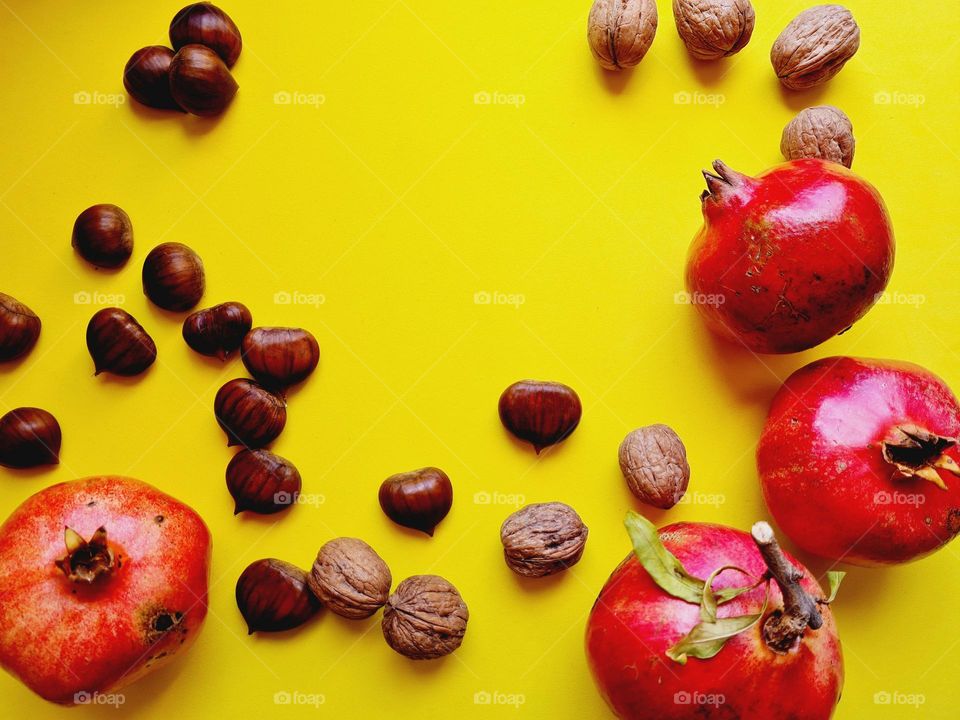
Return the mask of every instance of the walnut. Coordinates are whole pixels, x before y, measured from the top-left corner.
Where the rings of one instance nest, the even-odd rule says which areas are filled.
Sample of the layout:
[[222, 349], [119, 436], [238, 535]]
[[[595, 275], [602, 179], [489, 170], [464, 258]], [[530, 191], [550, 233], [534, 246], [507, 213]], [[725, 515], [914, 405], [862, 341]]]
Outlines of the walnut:
[[735, 54], [746, 46], [752, 35], [755, 23], [755, 13], [750, 0], [673, 0], [673, 10], [678, 32], [692, 57], [702, 60], [713, 60]]
[[834, 106], [824, 105], [804, 109], [784, 128], [780, 148], [785, 158], [789, 160], [804, 158], [820, 158], [851, 167], [854, 155], [855, 145], [852, 124], [846, 114]]
[[413, 660], [435, 659], [450, 654], [460, 646], [464, 637], [469, 616], [468, 608], [456, 588], [443, 578], [433, 575], [419, 575], [408, 578], [399, 584], [396, 590], [388, 599], [382, 622], [382, 630], [387, 643], [397, 652]]
[[777, 39], [771, 50], [771, 62], [781, 83], [789, 89], [798, 90], [812, 87], [830, 80], [858, 50], [860, 41], [860, 30], [850, 11], [839, 5], [819, 5], [804, 11], [791, 21]]
[[619, 461], [622, 472], [632, 493], [642, 501], [656, 507], [666, 509], [672, 507], [683, 497], [689, 481], [690, 470], [686, 457], [685, 446], [673, 429], [663, 424], [655, 424], [634, 430], [625, 437], [619, 448]]
[[371, 616], [386, 602], [392, 582], [392, 577], [388, 566], [368, 544], [356, 538], [338, 538], [328, 542], [320, 549], [308, 579], [308, 584], [316, 596], [334, 613], [352, 619], [361, 619]]
[[589, 531], [577, 513], [568, 505], [557, 502], [528, 505], [509, 516], [501, 527], [501, 540], [507, 565], [515, 572], [526, 577], [543, 577], [557, 573], [577, 563], [581, 558]]
[[658, 20], [655, 0], [595, 0], [590, 11], [588, 22], [588, 39], [592, 52], [603, 68], [611, 71], [636, 66], [648, 51], [655, 37]]

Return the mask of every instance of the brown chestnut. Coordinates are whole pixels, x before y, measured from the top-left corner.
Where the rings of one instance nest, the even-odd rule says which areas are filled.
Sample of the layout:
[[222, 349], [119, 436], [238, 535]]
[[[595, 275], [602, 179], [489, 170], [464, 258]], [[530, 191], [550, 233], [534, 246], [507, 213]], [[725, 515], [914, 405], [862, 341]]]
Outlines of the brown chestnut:
[[77, 218], [74, 224], [72, 236], [72, 245], [85, 260], [98, 267], [109, 268], [116, 268], [124, 265], [132, 254], [133, 244], [133, 232], [130, 218], [124, 210], [114, 204], [97, 204], [86, 209]]
[[283, 389], [301, 382], [313, 372], [319, 363], [320, 351], [316, 338], [309, 332], [299, 328], [269, 327], [259, 327], [250, 331], [243, 339], [241, 357], [246, 368], [258, 381], [272, 388]]
[[205, 275], [203, 263], [197, 253], [187, 246], [177, 242], [168, 242], [156, 246], [148, 255], [143, 265], [142, 280], [144, 292], [153, 303], [164, 309], [177, 312], [189, 310], [197, 305], [203, 295], [205, 288]]
[[417, 470], [392, 475], [383, 482], [379, 491], [380, 506], [388, 517], [399, 525], [421, 531], [432, 537], [436, 527], [446, 516], [451, 508], [453, 499], [453, 490], [449, 477], [440, 469], [433, 467], [426, 467]]
[[502, 394], [499, 401], [499, 416], [504, 426], [515, 436], [534, 445], [538, 455], [542, 449], [562, 441], [572, 433], [580, 421], [582, 410], [580, 399], [573, 389], [560, 383], [529, 380], [524, 380], [509, 386]]
[[242, 40], [239, 30], [233, 20], [220, 8], [208, 2], [202, 2], [189, 5], [180, 10], [172, 20], [169, 32], [171, 42], [174, 48], [178, 50], [187, 44], [201, 44], [216, 52], [228, 67], [232, 67], [238, 58], [242, 48]]
[[226, 472], [227, 487], [235, 502], [235, 515], [246, 510], [261, 514], [272, 514], [286, 509], [297, 502], [301, 488], [301, 477], [295, 466], [288, 460], [267, 450], [259, 449], [244, 449], [236, 454], [228, 465]]
[[275, 632], [293, 629], [303, 624], [319, 611], [322, 605], [307, 586], [307, 572], [289, 563], [278, 559], [268, 558], [253, 562], [243, 571], [236, 584], [236, 599], [238, 607], [248, 626], [248, 635], [257, 632]]
[[134, 99], [142, 104], [152, 108], [183, 111], [173, 98], [170, 87], [169, 70], [175, 52], [168, 47], [155, 45], [142, 48], [132, 55], [124, 68], [123, 83], [126, 90]]
[[195, 312], [185, 319], [182, 330], [183, 337], [189, 347], [203, 355], [218, 358], [224, 362], [230, 354], [239, 349], [243, 338], [251, 328], [252, 318], [249, 308], [238, 302], [228, 302]]
[[16, 359], [28, 353], [35, 345], [41, 330], [41, 322], [38, 316], [25, 305], [9, 295], [0, 292], [0, 362]]
[[132, 315], [119, 308], [105, 308], [96, 313], [89, 322], [86, 333], [87, 346], [95, 365], [95, 376], [104, 371], [123, 376], [135, 376], [146, 370], [156, 360], [157, 350], [154, 341]]
[[31, 407], [23, 407], [12, 410], [0, 418], [0, 465], [12, 468], [29, 468], [42, 465], [54, 465], [59, 463], [59, 453], [61, 445], [61, 428], [53, 415], [43, 409]]
[[190, 44], [182, 47], [173, 58], [169, 71], [170, 89], [175, 102], [188, 112], [198, 116], [214, 116], [223, 112], [231, 102], [237, 91], [238, 85], [227, 67], [216, 53], [208, 47], [197, 44]]
[[227, 382], [220, 389], [215, 397], [214, 408], [217, 421], [228, 437], [228, 446], [241, 445], [251, 448], [263, 447], [278, 437], [286, 424], [286, 405], [284, 399], [253, 381], [245, 378], [239, 378]]

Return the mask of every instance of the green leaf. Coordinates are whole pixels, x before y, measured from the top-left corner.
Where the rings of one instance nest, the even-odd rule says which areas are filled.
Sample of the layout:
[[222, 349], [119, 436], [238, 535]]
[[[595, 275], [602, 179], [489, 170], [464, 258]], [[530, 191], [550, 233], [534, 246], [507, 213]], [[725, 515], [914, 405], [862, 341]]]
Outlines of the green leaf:
[[844, 571], [830, 571], [827, 573], [829, 588], [829, 594], [826, 600], [827, 603], [831, 603], [836, 598], [840, 585], [846, 574]]
[[637, 512], [629, 511], [624, 524], [631, 538], [636, 557], [659, 587], [674, 597], [696, 604], [701, 604], [704, 587], [704, 582], [688, 573], [677, 558], [665, 548], [660, 540], [657, 530], [651, 522]]
[[714, 657], [723, 647], [727, 640], [753, 627], [764, 616], [769, 598], [769, 591], [765, 596], [763, 605], [759, 613], [742, 616], [705, 621], [697, 624], [688, 634], [677, 643], [666, 651], [667, 656], [682, 665], [686, 663], [688, 657], [707, 659]]
[[726, 588], [715, 593], [712, 589], [712, 583], [719, 574], [728, 569], [735, 570], [749, 576], [749, 573], [738, 566], [724, 565], [712, 572], [704, 583], [701, 604], [701, 619], [706, 622], [717, 621], [717, 605], [727, 602], [755, 588], [764, 581], [762, 579], [752, 586], [731, 588]]

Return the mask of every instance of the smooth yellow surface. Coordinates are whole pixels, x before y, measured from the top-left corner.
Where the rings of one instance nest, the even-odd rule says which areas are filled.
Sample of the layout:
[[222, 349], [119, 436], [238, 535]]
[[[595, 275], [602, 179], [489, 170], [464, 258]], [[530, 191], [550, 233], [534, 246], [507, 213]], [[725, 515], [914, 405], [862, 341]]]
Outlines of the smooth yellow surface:
[[[0, 368], [0, 411], [33, 404], [54, 411], [64, 430], [62, 464], [51, 472], [0, 472], [0, 515], [48, 484], [97, 473], [129, 474], [153, 483], [199, 509], [215, 534], [210, 618], [191, 654], [125, 692], [124, 708], [73, 709], [71, 717], [608, 718], [588, 672], [582, 647], [585, 619], [598, 590], [629, 547], [621, 519], [635, 503], [620, 477], [615, 454], [621, 438], [636, 425], [666, 421], [686, 440], [693, 472], [690, 503], [648, 515], [658, 523], [692, 518], [745, 528], [766, 515], [755, 474], [753, 450], [769, 399], [788, 373], [815, 358], [841, 353], [904, 358], [925, 364], [959, 387], [957, 145], [960, 4], [847, 0], [862, 28], [862, 50], [828, 86], [796, 95], [780, 90], [767, 58], [774, 37], [807, 2], [756, 0], [757, 30], [746, 50], [723, 64], [693, 64], [676, 35], [669, 2], [659, 0], [660, 30], [650, 53], [637, 70], [616, 77], [599, 71], [585, 43], [588, 0], [459, 3], [405, 0], [352, 3], [231, 0], [224, 5], [243, 31], [244, 51], [234, 71], [241, 90], [225, 116], [210, 121], [145, 110], [122, 95], [121, 71], [131, 52], [162, 41], [179, 3], [0, 2], [0, 134], [4, 138], [0, 182], [0, 289], [23, 300], [44, 319], [41, 341], [26, 361]], [[851, 116], [858, 140], [854, 170], [874, 182], [889, 205], [899, 243], [891, 297], [846, 334], [804, 354], [759, 359], [712, 341], [689, 306], [676, 304], [688, 242], [700, 224], [701, 169], [716, 157], [751, 174], [779, 162], [780, 129], [801, 107], [836, 103]], [[235, 299], [248, 304], [258, 325], [301, 325], [315, 333], [324, 352], [318, 372], [290, 398], [288, 426], [274, 449], [299, 465], [309, 503], [273, 518], [234, 517], [222, 474], [231, 455], [211, 413], [221, 383], [244, 372], [237, 359], [224, 366], [191, 353], [180, 337], [180, 316], [157, 311], [140, 292], [140, 265], [152, 245], [174, 239], [199, 251], [208, 269], [205, 305]], [[920, 562], [886, 570], [852, 569], [836, 606], [848, 676], [837, 718], [955, 718], [959, 704], [958, 544]], [[248, 637], [233, 598], [235, 580], [249, 561], [273, 555], [307, 567], [321, 543], [339, 534], [364, 537], [388, 560], [396, 581], [415, 573], [440, 573], [460, 588], [472, 613], [464, 647], [445, 661], [414, 665], [385, 646], [377, 619], [355, 623], [327, 614], [295, 633]], [[562, 577], [521, 581], [504, 566], [497, 530], [516, 499], [572, 503], [591, 528], [584, 560]], [[568, 382], [584, 399], [583, 424], [565, 444], [540, 457], [505, 434], [495, 406], [502, 388], [526, 376]], [[143, 323], [159, 346], [159, 362], [138, 381], [94, 377], [83, 334], [89, 316], [112, 296]], [[444, 468], [455, 482], [455, 507], [432, 539], [398, 529], [380, 513], [375, 491], [388, 474], [431, 464]], [[127, 209], [135, 226], [135, 256], [121, 272], [94, 271], [70, 250], [70, 232], [75, 215], [95, 202], [113, 202]], [[0, 717], [52, 718], [64, 714], [2, 675]], [[275, 705], [275, 693], [319, 704]], [[898, 704], [919, 693], [922, 707]]]

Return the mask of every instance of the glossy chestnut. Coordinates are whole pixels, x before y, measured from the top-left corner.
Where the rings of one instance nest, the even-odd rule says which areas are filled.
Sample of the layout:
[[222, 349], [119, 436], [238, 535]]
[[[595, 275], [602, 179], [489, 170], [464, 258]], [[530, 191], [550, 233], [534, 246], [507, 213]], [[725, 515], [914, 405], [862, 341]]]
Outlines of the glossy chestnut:
[[175, 52], [168, 47], [155, 45], [139, 49], [129, 59], [124, 69], [123, 84], [130, 96], [143, 105], [158, 109], [183, 111], [173, 98], [170, 87], [169, 71]]
[[35, 345], [41, 330], [41, 322], [38, 316], [25, 305], [9, 295], [0, 292], [0, 362], [16, 359], [28, 353]]
[[227, 487], [235, 502], [235, 515], [246, 510], [260, 514], [273, 514], [284, 510], [296, 503], [300, 493], [302, 483], [300, 473], [290, 461], [267, 450], [259, 449], [244, 449], [236, 454], [228, 465], [226, 472]]
[[202, 298], [205, 288], [205, 273], [202, 261], [195, 251], [183, 244], [175, 242], [167, 242], [153, 248], [143, 263], [142, 280], [144, 293], [156, 305], [167, 310], [180, 312], [193, 308]]
[[37, 466], [58, 464], [62, 438], [61, 429], [55, 417], [44, 409], [31, 407], [22, 407], [10, 411], [0, 418], [0, 465], [12, 468], [31, 468]]
[[130, 219], [125, 211], [113, 204], [97, 204], [86, 209], [77, 218], [74, 224], [72, 235], [72, 245], [85, 260], [98, 267], [107, 268], [116, 268], [124, 265], [132, 254], [133, 244], [133, 231]]
[[427, 467], [416, 470], [392, 475], [382, 482], [379, 492], [379, 502], [382, 509], [388, 517], [399, 525], [421, 531], [432, 537], [436, 527], [446, 516], [451, 508], [453, 499], [453, 489], [449, 477], [440, 469], [433, 467]]
[[245, 378], [239, 378], [227, 382], [219, 389], [214, 402], [215, 415], [218, 423], [227, 435], [228, 446], [241, 445], [250, 448], [258, 448], [267, 445], [279, 436], [286, 424], [286, 404], [283, 398], [253, 381]]
[[198, 116], [215, 116], [223, 112], [231, 102], [237, 91], [238, 85], [227, 67], [216, 53], [208, 47], [197, 44], [190, 44], [182, 47], [173, 58], [169, 72], [170, 90], [175, 102], [188, 112]]
[[499, 401], [499, 416], [504, 426], [516, 437], [532, 444], [538, 454], [544, 448], [560, 442], [572, 433], [580, 421], [582, 410], [580, 399], [573, 389], [561, 383], [529, 380], [524, 380], [509, 386], [502, 394]]
[[189, 5], [180, 10], [172, 20], [169, 32], [171, 42], [174, 48], [178, 50], [187, 44], [198, 44], [206, 46], [218, 54], [227, 67], [232, 67], [238, 58], [242, 48], [242, 40], [239, 30], [233, 20], [223, 10], [209, 2], [202, 2]]
[[306, 330], [298, 328], [270, 327], [258, 327], [250, 331], [243, 339], [241, 357], [246, 368], [257, 380], [271, 388], [284, 389], [305, 380], [318, 365], [320, 354], [319, 346], [314, 336]]
[[216, 357], [223, 361], [240, 348], [242, 340], [252, 326], [252, 317], [248, 307], [238, 302], [227, 302], [195, 312], [185, 319], [182, 329], [183, 338], [193, 350], [205, 356]]
[[276, 632], [293, 629], [303, 624], [319, 611], [322, 606], [307, 585], [307, 572], [289, 563], [278, 559], [268, 558], [253, 562], [244, 570], [238, 580], [235, 593], [238, 607], [248, 626], [248, 635], [257, 632]]
[[96, 376], [105, 371], [122, 376], [135, 376], [145, 371], [156, 360], [157, 350], [154, 341], [134, 317], [120, 308], [104, 308], [96, 313], [89, 322], [86, 333], [86, 341], [89, 352], [94, 361]]

